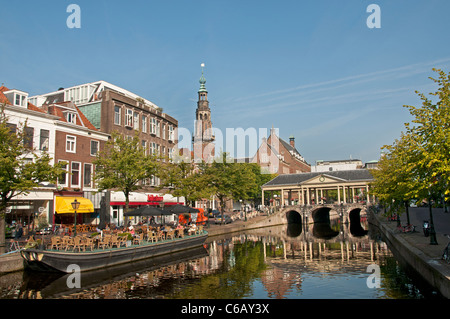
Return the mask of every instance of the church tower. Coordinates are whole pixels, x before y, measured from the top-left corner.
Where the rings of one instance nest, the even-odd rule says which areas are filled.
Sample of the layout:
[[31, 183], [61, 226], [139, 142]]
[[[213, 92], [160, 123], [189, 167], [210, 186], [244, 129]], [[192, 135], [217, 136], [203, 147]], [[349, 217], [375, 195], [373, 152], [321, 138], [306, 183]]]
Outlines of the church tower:
[[200, 80], [199, 79], [200, 87], [198, 94], [198, 100], [197, 104], [195, 126], [194, 128], [193, 145], [194, 158], [195, 162], [201, 162], [202, 160], [206, 162], [212, 162], [215, 151], [213, 142], [215, 138], [212, 131], [211, 112], [208, 99], [208, 92], [205, 85], [206, 81], [203, 69], [205, 64], [201, 63], [202, 73]]

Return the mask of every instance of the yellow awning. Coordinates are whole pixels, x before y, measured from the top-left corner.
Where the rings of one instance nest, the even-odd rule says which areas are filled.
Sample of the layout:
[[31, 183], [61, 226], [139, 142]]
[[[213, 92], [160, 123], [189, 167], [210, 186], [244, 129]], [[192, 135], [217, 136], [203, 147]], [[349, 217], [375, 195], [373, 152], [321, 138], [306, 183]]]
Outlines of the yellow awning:
[[58, 214], [64, 214], [68, 213], [72, 214], [74, 213], [74, 209], [73, 209], [71, 204], [76, 198], [80, 204], [79, 208], [77, 210], [77, 214], [80, 213], [90, 213], [94, 212], [94, 208], [92, 202], [88, 199], [81, 197], [66, 197], [56, 196], [56, 200], [55, 211]]

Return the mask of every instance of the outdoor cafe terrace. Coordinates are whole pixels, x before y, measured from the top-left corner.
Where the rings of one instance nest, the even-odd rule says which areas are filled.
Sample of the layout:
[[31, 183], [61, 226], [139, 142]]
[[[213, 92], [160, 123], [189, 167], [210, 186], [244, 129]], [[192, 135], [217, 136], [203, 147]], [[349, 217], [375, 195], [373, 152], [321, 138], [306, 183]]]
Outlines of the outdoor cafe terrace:
[[[104, 230], [101, 232], [92, 232], [88, 231], [82, 232], [83, 227], [77, 227], [77, 231], [80, 230], [80, 234], [75, 236], [59, 235], [54, 235], [50, 237], [44, 245], [48, 250], [82, 252], [128, 247], [135, 245], [147, 245], [162, 242], [182, 239], [188, 237], [200, 235], [204, 233], [203, 226], [189, 225], [184, 226], [180, 224], [175, 228], [169, 226], [165, 227], [145, 225], [131, 227], [124, 230], [119, 229], [109, 230]], [[84, 225], [76, 225], [79, 226], [86, 226]]]

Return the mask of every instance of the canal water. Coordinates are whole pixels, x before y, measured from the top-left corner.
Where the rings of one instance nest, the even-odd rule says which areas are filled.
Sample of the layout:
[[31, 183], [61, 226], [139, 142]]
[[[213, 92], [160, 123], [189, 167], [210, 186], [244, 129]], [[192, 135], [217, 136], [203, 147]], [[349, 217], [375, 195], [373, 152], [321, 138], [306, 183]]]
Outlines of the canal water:
[[310, 299], [414, 299], [441, 298], [436, 292], [421, 283], [419, 279], [401, 267], [377, 232], [369, 228], [368, 223], [363, 223], [355, 229], [335, 223], [305, 227], [300, 225], [278, 226], [208, 238], [204, 246], [174, 255], [164, 256], [110, 269], [82, 274], [79, 288], [69, 288], [70, 275], [56, 275], [39, 273], [19, 272], [0, 277], [0, 299], [192, 299]]

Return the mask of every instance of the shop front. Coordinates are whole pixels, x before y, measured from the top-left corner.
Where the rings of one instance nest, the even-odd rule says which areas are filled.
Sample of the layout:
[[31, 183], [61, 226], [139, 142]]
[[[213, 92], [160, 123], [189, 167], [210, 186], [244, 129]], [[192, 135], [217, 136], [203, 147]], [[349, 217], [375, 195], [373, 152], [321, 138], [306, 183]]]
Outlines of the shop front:
[[53, 189], [49, 188], [38, 188], [28, 193], [17, 196], [10, 202], [10, 206], [6, 209], [5, 220], [6, 225], [11, 229], [20, 222], [24, 229], [24, 235], [27, 235], [29, 231], [33, 231], [39, 227], [45, 227], [53, 214]]
[[[129, 196], [129, 211], [136, 209], [142, 206], [154, 206], [162, 208], [167, 206], [179, 204], [183, 206], [185, 202], [184, 197], [174, 197], [170, 194], [150, 193], [142, 193], [132, 192]], [[110, 223], [117, 226], [121, 226], [128, 223], [128, 221], [132, 222], [133, 224], [138, 222], [135, 217], [125, 217], [125, 224], [124, 222], [125, 202], [125, 197], [123, 192], [111, 192], [110, 207]]]
[[91, 201], [81, 196], [55, 196], [55, 211], [53, 223], [55, 225], [73, 225], [75, 222], [75, 209], [73, 208], [73, 204], [75, 200], [80, 204], [76, 210], [76, 224], [79, 225], [91, 222], [91, 214], [94, 213], [94, 207]]

